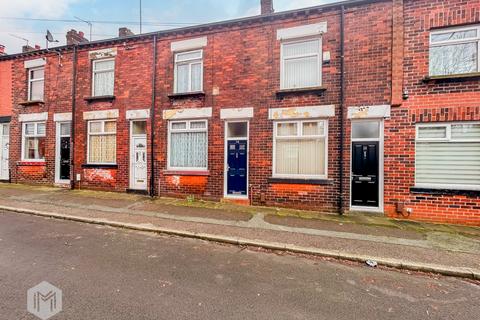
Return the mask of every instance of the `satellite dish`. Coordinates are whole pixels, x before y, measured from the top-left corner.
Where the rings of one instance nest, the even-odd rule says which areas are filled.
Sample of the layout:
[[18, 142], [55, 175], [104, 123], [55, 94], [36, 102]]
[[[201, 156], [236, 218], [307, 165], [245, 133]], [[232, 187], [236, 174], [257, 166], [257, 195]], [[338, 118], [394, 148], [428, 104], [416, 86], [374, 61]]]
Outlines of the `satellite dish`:
[[53, 36], [49, 30], [47, 30], [47, 33], [46, 38], [48, 42], [58, 42], [58, 40], [54, 40]]

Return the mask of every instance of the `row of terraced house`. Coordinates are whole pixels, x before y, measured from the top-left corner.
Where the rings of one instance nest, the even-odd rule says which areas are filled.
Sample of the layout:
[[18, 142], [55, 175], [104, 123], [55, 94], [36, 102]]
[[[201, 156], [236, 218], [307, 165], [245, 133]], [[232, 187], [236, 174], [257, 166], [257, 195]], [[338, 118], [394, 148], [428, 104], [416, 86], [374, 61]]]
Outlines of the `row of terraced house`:
[[261, 0], [261, 15], [239, 19], [136, 35], [123, 27], [118, 38], [90, 42], [74, 30], [68, 33], [66, 46], [0, 56], [0, 175], [2, 180], [18, 183], [54, 185], [61, 187], [145, 193], [154, 196], [169, 196], [240, 202], [246, 204], [289, 207], [334, 212], [370, 211], [398, 218], [480, 225], [480, 0], [351, 0], [290, 11], [274, 12], [272, 1]]

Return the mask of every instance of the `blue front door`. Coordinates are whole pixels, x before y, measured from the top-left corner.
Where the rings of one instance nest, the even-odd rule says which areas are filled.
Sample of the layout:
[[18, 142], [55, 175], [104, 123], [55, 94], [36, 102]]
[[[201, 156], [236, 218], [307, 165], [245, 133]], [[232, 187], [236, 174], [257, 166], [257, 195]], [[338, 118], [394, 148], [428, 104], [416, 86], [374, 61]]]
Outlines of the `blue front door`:
[[247, 196], [247, 140], [232, 140], [227, 142], [227, 194], [230, 195]]

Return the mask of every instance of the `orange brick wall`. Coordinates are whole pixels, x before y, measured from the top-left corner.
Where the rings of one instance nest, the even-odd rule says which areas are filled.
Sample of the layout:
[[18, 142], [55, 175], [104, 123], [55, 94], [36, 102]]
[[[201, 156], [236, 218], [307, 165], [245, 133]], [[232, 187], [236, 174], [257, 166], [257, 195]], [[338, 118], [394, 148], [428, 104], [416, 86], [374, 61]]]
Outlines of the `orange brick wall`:
[[12, 65], [12, 61], [0, 61], [0, 116], [10, 116], [12, 113]]

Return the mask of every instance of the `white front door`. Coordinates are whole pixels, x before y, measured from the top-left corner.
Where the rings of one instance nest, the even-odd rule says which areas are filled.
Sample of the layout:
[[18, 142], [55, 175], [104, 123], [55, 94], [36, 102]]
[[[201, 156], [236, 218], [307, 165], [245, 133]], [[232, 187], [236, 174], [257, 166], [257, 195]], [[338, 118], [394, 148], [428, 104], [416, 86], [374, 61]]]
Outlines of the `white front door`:
[[136, 190], [147, 190], [147, 142], [145, 128], [146, 130], [146, 123], [143, 121], [133, 121], [131, 126], [130, 161], [130, 188]]
[[9, 178], [9, 124], [1, 124], [0, 127], [0, 149], [1, 147], [0, 154], [0, 180], [8, 180]]

